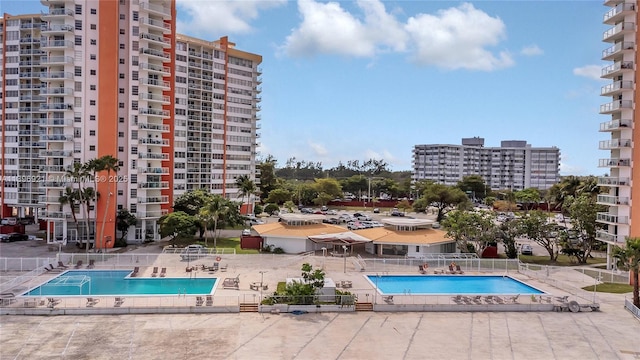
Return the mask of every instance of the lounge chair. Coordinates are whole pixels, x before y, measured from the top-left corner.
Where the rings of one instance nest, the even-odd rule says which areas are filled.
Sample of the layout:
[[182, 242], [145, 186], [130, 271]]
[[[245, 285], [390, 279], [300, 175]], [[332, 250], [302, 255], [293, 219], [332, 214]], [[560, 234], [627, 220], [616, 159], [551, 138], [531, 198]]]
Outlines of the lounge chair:
[[568, 296], [559, 296], [554, 299], [558, 302], [564, 303], [568, 301]]
[[494, 301], [493, 296], [489, 295], [484, 297], [484, 301], [488, 304], [494, 304]]
[[515, 296], [509, 297], [508, 301], [512, 303], [517, 303], [518, 297], [519, 299], [520, 294], [518, 294]]
[[95, 265], [95, 261], [94, 259], [90, 259], [89, 262], [88, 267], [87, 265], [87, 269], [93, 269]]
[[477, 305], [481, 305], [482, 303], [482, 299], [481, 301], [482, 296], [478, 295], [478, 296], [473, 297], [472, 301]]
[[136, 277], [139, 271], [139, 267], [134, 267], [134, 269], [132, 273], [131, 272], [130, 277]]
[[226, 289], [234, 289], [239, 290], [239, 278], [225, 278], [223, 282], [223, 288]]
[[59, 299], [51, 298], [47, 298], [47, 307], [52, 308], [54, 308], [58, 303], [59, 305], [60, 301]]
[[453, 265], [449, 265], [449, 274], [456, 274], [456, 270], [455, 270]]
[[419, 265], [418, 267], [419, 271], [421, 274], [425, 274], [426, 272], [426, 271], [423, 266], [424, 265]]
[[342, 282], [341, 280], [341, 284], [342, 288], [352, 288], [352, 281], [347, 280], [343, 280]]
[[0, 295], [0, 305], [9, 305], [16, 301], [16, 298], [14, 293], [3, 293], [1, 294]]
[[504, 304], [505, 302], [503, 298], [499, 296], [494, 296], [493, 299], [497, 304]]
[[453, 302], [455, 302], [457, 304], [462, 304], [463, 300], [463, 299], [462, 295], [457, 295], [451, 298]]
[[86, 307], [92, 307], [97, 304], [100, 300], [101, 299], [95, 298], [87, 298], [87, 302]]
[[202, 306], [204, 302], [204, 300], [202, 296], [197, 296], [196, 299], [196, 306]]
[[80, 269], [82, 267], [83, 263], [82, 259], [81, 261], [80, 259], [74, 267], [74, 269]]
[[63, 269], [68, 269], [68, 266], [64, 265], [64, 264], [62, 261], [58, 261], [58, 268]]
[[464, 271], [462, 270], [460, 265], [456, 265], [455, 272], [455, 273], [460, 274], [464, 274]]
[[153, 270], [152, 275], [151, 273], [151, 277], [157, 277], [158, 275], [158, 267], [154, 267]]
[[212, 295], [207, 295], [206, 298], [206, 306], [212, 306], [213, 304], [213, 300]]
[[125, 299], [122, 297], [116, 297], [115, 300], [114, 307], [121, 307], [121, 306], [123, 303]]
[[226, 272], [228, 267], [228, 264], [224, 263], [226, 264], [221, 265], [220, 270], [222, 272]]
[[387, 303], [388, 304], [393, 304], [394, 302], [393, 298], [395, 297], [392, 295], [388, 295], [390, 296], [383, 296], [383, 301]]
[[165, 277], [166, 275], [166, 267], [163, 267], [161, 270], [160, 275], [158, 276], [162, 277]]

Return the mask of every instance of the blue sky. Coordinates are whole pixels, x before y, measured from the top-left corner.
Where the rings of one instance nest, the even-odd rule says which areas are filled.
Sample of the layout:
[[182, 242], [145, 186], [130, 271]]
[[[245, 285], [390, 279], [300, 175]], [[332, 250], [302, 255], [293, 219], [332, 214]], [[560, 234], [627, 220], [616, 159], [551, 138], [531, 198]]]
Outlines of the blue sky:
[[[499, 146], [501, 140], [525, 140], [533, 146], [557, 146], [561, 151], [561, 175], [603, 175], [606, 171], [597, 167], [598, 159], [608, 157], [607, 152], [598, 150], [598, 141], [607, 139], [607, 134], [598, 132], [599, 124], [609, 119], [598, 113], [599, 105], [611, 100], [599, 96], [600, 87], [608, 83], [598, 78], [604, 63], [599, 57], [606, 46], [600, 39], [607, 27], [601, 23], [607, 9], [600, 0], [586, 1], [350, 1], [328, 2], [309, 0], [287, 1], [244, 1], [178, 0], [178, 32], [213, 41], [226, 34], [242, 50], [263, 55], [261, 155], [272, 154], [282, 166], [289, 157], [322, 163], [325, 169], [350, 160], [384, 159], [396, 170], [410, 170], [413, 145], [419, 144], [459, 144], [463, 137], [484, 136], [486, 146]], [[41, 12], [45, 8], [37, 1], [1, 0], [0, 11], [12, 14]]]

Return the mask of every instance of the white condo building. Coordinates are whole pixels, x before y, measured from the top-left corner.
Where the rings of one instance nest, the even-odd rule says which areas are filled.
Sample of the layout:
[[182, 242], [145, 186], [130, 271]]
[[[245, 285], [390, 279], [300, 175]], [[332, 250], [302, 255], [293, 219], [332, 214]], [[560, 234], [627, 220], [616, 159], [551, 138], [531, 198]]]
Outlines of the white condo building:
[[515, 191], [528, 188], [547, 189], [559, 182], [560, 150], [556, 147], [532, 147], [524, 141], [516, 140], [502, 141], [500, 147], [484, 147], [484, 139], [478, 137], [462, 139], [462, 145], [440, 144], [415, 145], [413, 152], [413, 181], [428, 180], [450, 186], [455, 185], [466, 176], [479, 175], [492, 190], [510, 189]]

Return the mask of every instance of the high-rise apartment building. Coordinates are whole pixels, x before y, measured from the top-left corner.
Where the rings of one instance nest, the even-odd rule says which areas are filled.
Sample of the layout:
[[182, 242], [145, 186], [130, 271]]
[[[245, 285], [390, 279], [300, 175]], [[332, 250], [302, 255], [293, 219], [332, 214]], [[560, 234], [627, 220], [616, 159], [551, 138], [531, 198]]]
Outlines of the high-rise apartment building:
[[[47, 8], [39, 15], [5, 15], [1, 20], [2, 108], [2, 160], [0, 168], [0, 209], [2, 217], [33, 215], [48, 222], [48, 241], [63, 238], [71, 240], [96, 237], [96, 247], [111, 247], [115, 238], [115, 215], [119, 209], [127, 209], [139, 219], [134, 231], [130, 231], [130, 240], [158, 239], [158, 218], [171, 211], [174, 197], [192, 189], [204, 188], [232, 199], [238, 199], [235, 179], [245, 175], [256, 182], [255, 161], [258, 133], [261, 56], [239, 50], [225, 37], [212, 42], [177, 34], [175, 0], [88, 1], [72, 0], [41, 0]], [[106, 155], [119, 159], [119, 172], [104, 173], [83, 185], [97, 188], [98, 198], [88, 210], [79, 206], [73, 215], [68, 204], [60, 203], [67, 190], [78, 186], [67, 174], [74, 166]]]
[[[609, 176], [600, 177], [597, 183], [606, 190], [597, 198], [598, 204], [608, 205], [608, 211], [597, 214], [597, 221], [605, 226], [597, 232], [596, 239], [608, 243], [608, 252], [610, 256], [613, 244], [623, 245], [627, 236], [640, 236], [640, 223], [632, 219], [640, 219], [640, 206], [633, 206], [632, 200], [640, 198], [640, 188], [633, 188], [634, 170], [632, 166], [634, 158], [638, 158], [640, 148], [633, 145], [638, 137], [633, 131], [638, 108], [634, 89], [638, 79], [638, 74], [635, 70], [637, 53], [636, 49], [638, 13], [636, 1], [606, 0], [603, 5], [612, 8], [604, 14], [603, 23], [611, 27], [603, 33], [603, 40], [608, 46], [602, 53], [602, 60], [612, 63], [602, 69], [601, 77], [612, 81], [601, 88], [601, 95], [609, 97], [611, 101], [600, 106], [600, 114], [608, 115], [609, 119], [600, 125], [600, 131], [610, 133], [610, 140], [600, 141], [599, 149], [609, 151], [609, 157], [599, 160], [599, 167], [609, 169]], [[608, 255], [608, 267], [612, 265], [611, 259]]]
[[479, 175], [492, 190], [501, 190], [505, 189], [522, 190], [527, 188], [548, 189], [559, 181], [560, 150], [555, 147], [532, 147], [524, 141], [516, 140], [502, 141], [500, 147], [484, 147], [484, 139], [478, 137], [462, 139], [462, 145], [439, 144], [415, 145], [413, 152], [413, 181], [428, 180], [450, 186], [455, 185], [466, 176]]

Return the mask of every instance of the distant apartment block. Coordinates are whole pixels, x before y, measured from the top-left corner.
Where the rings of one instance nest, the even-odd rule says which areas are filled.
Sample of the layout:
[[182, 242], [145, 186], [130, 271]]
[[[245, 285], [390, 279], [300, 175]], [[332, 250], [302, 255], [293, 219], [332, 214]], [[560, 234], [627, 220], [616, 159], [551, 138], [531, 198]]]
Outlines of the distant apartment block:
[[[203, 188], [238, 201], [235, 179], [245, 175], [256, 182], [256, 153], [260, 116], [261, 56], [239, 50], [225, 37], [213, 42], [176, 34], [176, 0], [87, 1], [83, 0], [42, 0], [43, 12], [36, 15], [4, 15], [0, 22], [0, 59], [2, 75], [1, 151], [0, 216], [33, 216], [48, 221], [47, 237], [50, 242], [56, 239], [82, 239], [104, 233], [104, 238], [95, 240], [99, 247], [111, 247], [115, 236], [115, 215], [119, 209], [127, 209], [138, 218], [138, 224], [129, 232], [130, 240], [158, 239], [158, 218], [171, 211], [175, 197], [189, 190]], [[96, 183], [99, 196], [95, 206], [89, 209], [90, 222], [80, 208], [76, 209], [77, 223], [73, 218], [69, 205], [59, 202], [67, 188], [76, 186], [65, 176], [74, 163], [81, 163], [109, 154], [119, 160], [118, 178]]]
[[478, 137], [462, 139], [462, 145], [438, 144], [418, 145], [414, 146], [413, 155], [413, 173], [412, 177], [414, 181], [427, 180], [450, 186], [455, 185], [466, 176], [479, 175], [492, 190], [522, 190], [528, 188], [547, 189], [559, 182], [559, 173], [560, 151], [557, 147], [532, 147], [525, 141], [516, 140], [502, 141], [500, 147], [484, 147], [484, 139]]
[[[607, 121], [600, 124], [599, 131], [608, 133], [609, 139], [600, 141], [599, 148], [608, 152], [607, 157], [599, 160], [599, 167], [607, 169], [610, 175], [598, 178], [598, 183], [605, 190], [597, 197], [597, 203], [608, 206], [608, 211], [597, 214], [597, 219], [604, 227], [597, 232], [596, 239], [608, 243], [608, 254], [611, 255], [612, 245], [623, 245], [626, 237], [640, 237], [640, 221], [632, 221], [640, 218], [640, 206], [633, 206], [633, 199], [640, 199], [640, 186], [633, 186], [632, 178], [637, 178], [639, 168], [633, 169], [634, 155], [639, 151], [634, 146], [640, 139], [638, 134], [633, 132], [638, 109], [637, 94], [634, 89], [639, 80], [635, 62], [638, 53], [636, 49], [638, 9], [635, 1], [605, 0], [604, 5], [610, 8], [603, 16], [603, 23], [610, 27], [603, 33], [602, 41], [606, 43], [606, 48], [602, 53], [602, 60], [610, 63], [602, 68], [601, 77], [611, 82], [601, 87], [601, 95], [608, 98], [608, 102], [600, 106], [600, 113], [608, 117]], [[608, 268], [612, 265], [611, 256], [608, 256]]]

